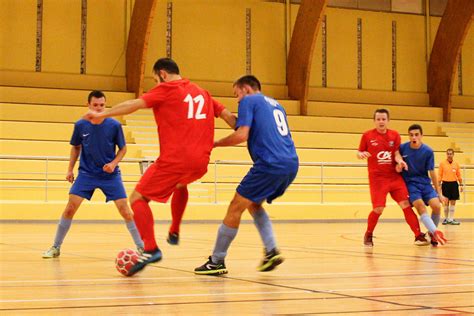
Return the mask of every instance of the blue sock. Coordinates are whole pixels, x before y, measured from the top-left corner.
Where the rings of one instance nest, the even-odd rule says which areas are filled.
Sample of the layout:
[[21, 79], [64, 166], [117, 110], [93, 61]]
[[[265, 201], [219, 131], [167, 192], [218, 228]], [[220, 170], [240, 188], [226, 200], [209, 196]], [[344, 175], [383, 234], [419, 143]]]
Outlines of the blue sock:
[[425, 213], [420, 216], [420, 219], [426, 228], [432, 233], [434, 233], [436, 230], [436, 226], [433, 222], [433, 221], [427, 213]]
[[132, 220], [126, 222], [127, 229], [128, 229], [132, 237], [137, 248], [144, 248], [144, 243], [141, 238], [138, 230], [134, 221]]
[[231, 228], [222, 223], [219, 228], [217, 237], [214, 249], [212, 256], [212, 262], [217, 263], [224, 261], [225, 257], [226, 257], [228, 248], [229, 248], [231, 243], [235, 237], [238, 231], [238, 228]]
[[54, 242], [54, 247], [60, 248], [68, 231], [69, 231], [72, 221], [72, 219], [68, 219], [61, 217], [60, 221], [58, 225], [56, 234]]
[[436, 227], [439, 225], [440, 219], [440, 214], [438, 214], [432, 213], [431, 216], [431, 218], [433, 222]]
[[265, 247], [267, 253], [268, 252], [276, 248], [276, 242], [275, 240], [271, 222], [267, 214], [263, 208], [262, 208], [253, 214], [254, 223], [258, 230]]

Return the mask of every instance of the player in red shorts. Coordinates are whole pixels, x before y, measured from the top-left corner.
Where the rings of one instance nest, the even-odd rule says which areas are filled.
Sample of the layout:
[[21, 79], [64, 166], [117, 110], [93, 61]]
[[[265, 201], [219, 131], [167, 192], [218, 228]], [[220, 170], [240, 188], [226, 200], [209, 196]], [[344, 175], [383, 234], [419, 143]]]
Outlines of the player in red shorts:
[[367, 131], [362, 135], [357, 155], [359, 159], [368, 159], [368, 168], [370, 191], [373, 209], [368, 216], [368, 223], [367, 230], [364, 237], [364, 244], [367, 246], [373, 246], [373, 232], [380, 216], [386, 205], [386, 197], [389, 192], [392, 198], [403, 210], [406, 221], [415, 235], [415, 245], [429, 245], [429, 242], [421, 231], [417, 216], [413, 211], [408, 200], [408, 192], [403, 179], [400, 174], [396, 172], [395, 167], [397, 163], [406, 168], [406, 164], [403, 160], [399, 152], [401, 140], [399, 133], [393, 130], [387, 128], [389, 121], [389, 112], [385, 109], [377, 109], [374, 114], [375, 129]]
[[173, 195], [171, 204], [172, 214], [172, 222], [168, 235], [168, 243], [177, 244], [179, 236], [179, 227], [188, 199], [187, 185], [200, 178], [206, 173], [214, 140], [214, 117], [219, 117], [225, 120], [230, 127], [235, 128], [236, 117], [221, 104], [212, 98], [208, 92], [188, 80], [181, 77], [178, 66], [171, 58], [161, 58], [153, 66], [153, 77], [158, 84], [139, 98], [123, 102], [101, 113], [89, 112], [83, 118], [90, 119], [129, 114], [143, 108], [152, 108], [158, 129], [160, 150], [160, 155], [157, 159], [145, 172], [130, 197], [130, 203], [134, 213], [134, 219], [144, 242], [144, 252], [139, 264], [134, 265], [133, 274], [144, 268], [147, 264], [161, 260], [162, 254], [157, 245], [154, 234], [154, 218], [149, 204], [150, 200], [164, 203]]

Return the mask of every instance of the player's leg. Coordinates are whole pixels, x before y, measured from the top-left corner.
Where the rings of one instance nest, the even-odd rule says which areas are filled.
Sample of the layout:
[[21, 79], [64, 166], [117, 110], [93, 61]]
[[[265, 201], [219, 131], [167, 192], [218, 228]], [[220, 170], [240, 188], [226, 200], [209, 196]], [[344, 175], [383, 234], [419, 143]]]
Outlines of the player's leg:
[[126, 198], [122, 198], [114, 201], [115, 204], [119, 212], [123, 218], [126, 224], [126, 226], [136, 246], [137, 249], [141, 254], [144, 250], [144, 243], [141, 238], [140, 234], [134, 220], [134, 216], [129, 206]]
[[449, 206], [449, 223], [447, 224], [454, 225], [460, 225], [460, 222], [455, 219], [454, 216], [455, 210], [456, 200], [449, 200], [448, 204]]
[[391, 182], [391, 190], [390, 192], [392, 199], [396, 201], [403, 211], [405, 220], [414, 234], [415, 238], [415, 245], [428, 245], [429, 243], [425, 236], [421, 231], [419, 222], [417, 216], [413, 210], [408, 200], [408, 191], [405, 183], [402, 177], [400, 175]]
[[171, 208], [172, 222], [169, 229], [167, 241], [170, 245], [175, 245], [179, 244], [179, 238], [180, 226], [185, 209], [187, 205], [188, 199], [189, 194], [188, 193], [187, 185], [179, 184], [176, 188], [173, 194], [171, 202]]
[[[433, 192], [432, 197], [428, 201], [428, 205], [431, 207], [432, 211], [431, 218], [433, 222], [433, 224], [437, 227], [439, 223], [441, 210], [441, 204], [440, 200], [436, 194], [433, 189]], [[442, 244], [445, 244], [446, 240], [442, 232], [438, 230], [437, 230], [433, 233], [434, 237], [434, 240], [437, 241]], [[433, 245], [437, 245], [436, 243], [432, 243]], [[431, 185], [430, 188], [432, 190]]]
[[[420, 220], [428, 230], [431, 238], [431, 244], [437, 247], [438, 241], [442, 244], [444, 244], [445, 240], [442, 232], [438, 230], [435, 224], [432, 219], [429, 215], [424, 201], [420, 198], [419, 198], [411, 202], [416, 209], [420, 217]], [[410, 193], [411, 195], [411, 190]]]
[[70, 194], [68, 202], [61, 216], [60, 220], [58, 224], [53, 246], [49, 249], [43, 253], [43, 258], [54, 258], [60, 256], [60, 248], [70, 228], [74, 216], [81, 204], [84, 199], [83, 197], [74, 194]]
[[144, 251], [141, 255], [138, 263], [135, 264], [130, 270], [129, 276], [135, 274], [143, 269], [147, 264], [157, 262], [162, 259], [162, 253], [156, 242], [154, 232], [154, 220], [152, 211], [149, 205], [149, 199], [137, 191], [135, 189], [130, 196], [130, 202], [134, 215], [134, 220], [144, 243]]
[[415, 236], [414, 244], [418, 246], [423, 246], [430, 245], [430, 241], [427, 239], [426, 234], [422, 232], [420, 226], [419, 221], [417, 216], [413, 210], [407, 199], [398, 203], [402, 209], [404, 214], [405, 220], [410, 227], [413, 232]]
[[149, 199], [140, 194], [138, 191], [134, 190], [130, 196], [130, 204], [132, 208], [134, 216], [134, 220], [144, 243], [144, 248], [145, 252], [152, 252], [158, 249], [158, 246], [156, 242], [154, 231], [154, 219], [152, 211], [149, 205]]
[[[458, 200], [460, 196], [459, 191], [459, 185], [457, 181], [455, 182], [450, 182], [446, 183], [446, 193], [443, 189], [443, 195], [449, 200], [447, 204], [447, 224], [452, 225], [459, 225], [460, 223], [454, 219], [454, 214], [455, 210], [456, 200]], [[446, 213], [446, 208], [445, 210], [445, 215]], [[445, 224], [444, 221], [443, 224]]]
[[[450, 201], [448, 201], [448, 202], [444, 204], [444, 212], [445, 218], [442, 223], [444, 225], [449, 224], [449, 217]], [[447, 182], [442, 182], [441, 187], [443, 196], [449, 198], [449, 194], [448, 190], [449, 190]]]
[[[264, 257], [261, 263], [257, 269], [262, 272], [271, 271], [281, 264], [284, 260], [277, 246], [271, 221], [267, 213], [262, 206], [262, 202], [258, 203], [253, 202], [249, 205], [248, 209], [253, 218], [255, 226], [259, 232], [265, 248], [264, 251]], [[272, 203], [273, 200], [283, 195], [286, 190], [296, 177], [296, 173], [292, 174], [284, 175], [275, 175], [269, 174], [258, 177], [258, 182], [254, 184], [260, 188], [258, 195], [251, 198], [254, 201], [261, 198], [265, 198], [268, 203]], [[241, 186], [239, 190], [241, 190], [243, 194], [248, 194]]]
[[249, 206], [253, 202], [243, 197], [237, 192], [236, 192], [234, 197], [229, 206], [225, 217], [218, 230], [218, 233], [213, 252], [206, 263], [194, 270], [196, 274], [211, 275], [218, 275], [227, 273], [224, 261], [229, 247], [237, 234], [242, 214]]
[[386, 202], [386, 197], [389, 192], [389, 182], [384, 178], [369, 177], [369, 183], [371, 199], [373, 208], [372, 209], [368, 216], [367, 223], [367, 227], [366, 231], [364, 235], [364, 245], [369, 246], [373, 246], [373, 233], [378, 222], [379, 218], [383, 212]]
[[252, 203], [248, 209], [253, 218], [256, 227], [260, 235], [265, 248], [264, 251], [264, 258], [261, 264], [259, 265], [258, 270], [264, 272], [273, 270], [277, 266], [283, 262], [283, 258], [279, 250], [278, 250], [275, 238], [271, 221], [267, 213], [261, 204]]
[[144, 249], [144, 244], [141, 238], [133, 218], [133, 213], [130, 208], [127, 202], [127, 197], [126, 193], [121, 176], [119, 174], [113, 177], [105, 179], [97, 179], [97, 185], [99, 189], [101, 189], [106, 197], [106, 201], [114, 201], [115, 204], [120, 214], [125, 221], [126, 226], [132, 237], [139, 253], [142, 253]]

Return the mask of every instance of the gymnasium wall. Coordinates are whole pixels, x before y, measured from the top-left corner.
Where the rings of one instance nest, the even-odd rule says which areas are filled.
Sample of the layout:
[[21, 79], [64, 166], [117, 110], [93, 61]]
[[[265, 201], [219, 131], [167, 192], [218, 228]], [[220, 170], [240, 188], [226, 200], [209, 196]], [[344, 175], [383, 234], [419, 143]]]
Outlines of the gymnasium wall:
[[[246, 9], [250, 9], [251, 21], [251, 72], [257, 75], [265, 84], [284, 87], [286, 75], [286, 54], [287, 46], [284, 4], [254, 0], [173, 0], [172, 8], [171, 56], [179, 62], [184, 76], [202, 82], [227, 84], [246, 72]], [[396, 22], [396, 90], [400, 92], [426, 93], [426, 74], [427, 70], [425, 28], [425, 17], [420, 15], [388, 13], [332, 8], [326, 8], [326, 87], [338, 89], [358, 89], [357, 20], [361, 19], [361, 82], [362, 90], [392, 91], [392, 22]], [[125, 74], [125, 60], [126, 42], [133, 4], [133, 0], [87, 0], [87, 29], [85, 51], [85, 74], [81, 75], [81, 0], [43, 0], [42, 49], [40, 74], [60, 74], [57, 84], [61, 88], [62, 76], [77, 75], [78, 80], [92, 76], [103, 76], [104, 82], [109, 78], [123, 78]], [[1, 0], [0, 5], [0, 70], [2, 74], [2, 84], [21, 85], [26, 83], [12, 73], [22, 72], [36, 76], [35, 82], [27, 83], [41, 85], [42, 77], [35, 71], [36, 63], [37, 0]], [[151, 66], [157, 58], [166, 55], [166, 30], [168, 1], [158, 1], [146, 61], [147, 88], [153, 84], [151, 80]], [[462, 52], [462, 93], [468, 96], [474, 96], [474, 32], [471, 28], [466, 38]], [[312, 62], [310, 83], [313, 88], [323, 87], [323, 75], [322, 32], [320, 28]], [[431, 43], [435, 37], [440, 18], [432, 17], [431, 22]], [[298, 5], [291, 5], [291, 25], [296, 19]], [[453, 94], [460, 94], [457, 78], [453, 86]]]

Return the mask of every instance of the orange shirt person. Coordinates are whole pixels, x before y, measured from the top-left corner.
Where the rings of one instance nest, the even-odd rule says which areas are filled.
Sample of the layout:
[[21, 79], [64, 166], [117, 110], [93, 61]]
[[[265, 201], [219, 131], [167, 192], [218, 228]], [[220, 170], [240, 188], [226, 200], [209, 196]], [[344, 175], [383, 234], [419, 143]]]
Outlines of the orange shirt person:
[[445, 225], [460, 225], [460, 223], [454, 219], [455, 205], [457, 200], [459, 200], [460, 194], [463, 190], [463, 184], [459, 164], [453, 160], [454, 154], [454, 150], [450, 148], [446, 150], [447, 155], [447, 159], [441, 162], [439, 166], [439, 175], [438, 179], [442, 189], [443, 194], [448, 200], [444, 207], [445, 219], [442, 224]]

